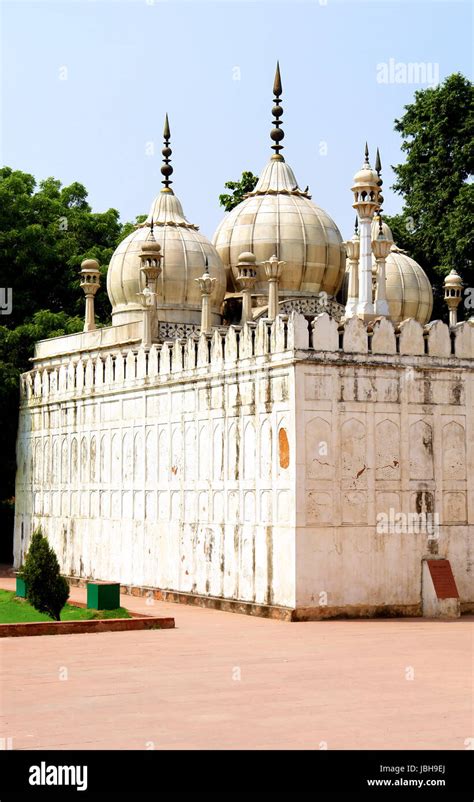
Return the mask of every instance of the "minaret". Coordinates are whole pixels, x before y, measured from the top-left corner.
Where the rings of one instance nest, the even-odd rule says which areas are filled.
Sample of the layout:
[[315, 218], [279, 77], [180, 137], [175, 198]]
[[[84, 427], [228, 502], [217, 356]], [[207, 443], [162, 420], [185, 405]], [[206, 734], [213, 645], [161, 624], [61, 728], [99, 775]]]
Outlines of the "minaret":
[[373, 214], [379, 206], [379, 178], [370, 165], [368, 147], [366, 142], [364, 164], [354, 177], [354, 182], [352, 189], [354, 196], [353, 208], [357, 211], [360, 223], [360, 249], [359, 272], [359, 298], [357, 306], [357, 316], [367, 322], [374, 317], [374, 305], [372, 299], [372, 258], [371, 235], [371, 225]]
[[349, 261], [349, 274], [347, 302], [345, 308], [344, 319], [347, 320], [352, 317], [356, 317], [359, 291], [359, 278], [358, 273], [359, 267], [360, 243], [358, 229], [358, 218], [356, 214], [354, 232], [353, 237], [345, 243], [347, 256]]
[[264, 267], [269, 286], [268, 295], [268, 319], [273, 320], [275, 319], [278, 313], [278, 283], [281, 276], [282, 268], [286, 263], [283, 261], [279, 261], [276, 255], [274, 255], [267, 261], [263, 262]]
[[377, 147], [375, 169], [378, 177], [379, 195], [379, 207], [378, 211], [379, 219], [379, 229], [377, 239], [372, 242], [372, 251], [376, 261], [376, 282], [375, 305], [375, 312], [376, 316], [389, 317], [389, 308], [386, 296], [386, 259], [390, 252], [393, 241], [386, 238], [384, 234], [382, 220], [382, 210], [383, 196], [380, 194], [383, 182], [381, 178], [381, 171], [382, 167], [379, 150]]
[[96, 328], [94, 306], [94, 298], [100, 286], [100, 276], [99, 263], [94, 259], [86, 259], [81, 264], [81, 278], [80, 285], [85, 295], [85, 319], [83, 331], [85, 332], [95, 330]]
[[445, 278], [444, 283], [444, 298], [449, 310], [449, 326], [452, 327], [456, 326], [457, 322], [457, 309], [461, 300], [462, 296], [463, 283], [461, 278], [453, 268]]
[[271, 159], [275, 161], [284, 161], [284, 157], [280, 153], [283, 147], [280, 143], [284, 137], [284, 132], [281, 128], [282, 122], [280, 119], [283, 113], [283, 109], [280, 103], [280, 97], [282, 93], [282, 86], [280, 73], [279, 62], [277, 61], [276, 69], [273, 87], [274, 101], [273, 99], [274, 105], [272, 109], [274, 127], [271, 131], [270, 137], [274, 143], [271, 147], [275, 152]]
[[241, 325], [252, 320], [252, 311], [251, 294], [256, 282], [256, 258], [254, 254], [250, 252], [244, 252], [239, 255], [237, 268], [238, 273], [236, 280], [237, 285], [242, 294], [242, 310]]
[[160, 244], [156, 242], [153, 231], [153, 222], [152, 220], [149, 233], [141, 248], [140, 255], [141, 267], [140, 269], [143, 276], [145, 285], [142, 291], [138, 294], [143, 310], [142, 344], [146, 349], [152, 344], [153, 329], [157, 330], [157, 326], [154, 319], [156, 308], [156, 283], [161, 271], [161, 261], [162, 257]]
[[389, 317], [389, 308], [386, 296], [386, 259], [390, 251], [393, 241], [387, 239], [384, 234], [382, 223], [382, 217], [379, 212], [379, 231], [377, 239], [372, 241], [372, 251], [376, 260], [377, 267], [376, 272], [375, 316]]
[[201, 319], [201, 333], [210, 334], [212, 330], [211, 315], [211, 308], [210, 299], [216, 282], [216, 278], [211, 278], [209, 272], [208, 259], [206, 255], [205, 262], [205, 270], [202, 276], [195, 280], [199, 285], [201, 293], [202, 304]]

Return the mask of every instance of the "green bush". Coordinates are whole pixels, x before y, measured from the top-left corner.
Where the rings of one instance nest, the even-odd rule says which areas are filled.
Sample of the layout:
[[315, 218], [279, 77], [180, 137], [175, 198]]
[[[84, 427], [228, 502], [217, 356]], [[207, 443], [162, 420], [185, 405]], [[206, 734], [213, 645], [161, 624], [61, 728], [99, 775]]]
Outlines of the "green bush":
[[33, 534], [23, 567], [20, 574], [26, 583], [27, 591], [27, 599], [36, 610], [47, 614], [56, 621], [60, 621], [60, 614], [69, 596], [69, 587], [65, 578], [60, 575], [59, 564], [55, 553], [39, 527]]

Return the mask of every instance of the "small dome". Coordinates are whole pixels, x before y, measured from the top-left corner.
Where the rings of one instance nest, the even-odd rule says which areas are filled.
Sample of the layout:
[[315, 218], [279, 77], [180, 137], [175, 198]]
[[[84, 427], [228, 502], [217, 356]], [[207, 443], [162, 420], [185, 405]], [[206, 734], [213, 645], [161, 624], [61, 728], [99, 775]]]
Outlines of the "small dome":
[[263, 171], [254, 190], [222, 220], [214, 235], [213, 242], [228, 272], [228, 289], [233, 292], [238, 272], [238, 259], [241, 253], [249, 251], [255, 255], [257, 264], [256, 294], [267, 295], [268, 285], [262, 263], [276, 253], [279, 259], [285, 262], [279, 285], [279, 291], [281, 298], [307, 294], [316, 294], [322, 290], [333, 296], [338, 290], [344, 274], [344, 253], [341, 235], [336, 225], [326, 212], [313, 203], [309, 194], [299, 188], [293, 171], [280, 156], [271, 159]]
[[[121, 242], [112, 256], [107, 273], [107, 291], [112, 307], [112, 324], [117, 325], [143, 320], [143, 312], [137, 296], [142, 288], [141, 263], [142, 246], [146, 252], [151, 248], [162, 255], [160, 276], [157, 281], [157, 309], [160, 323], [200, 324], [202, 303], [199, 285], [195, 280], [200, 278], [207, 263], [210, 276], [216, 280], [211, 298], [212, 323], [217, 326], [221, 321], [221, 310], [226, 288], [226, 276], [224, 267], [216, 250], [209, 240], [198, 231], [198, 227], [186, 219], [180, 202], [170, 187], [172, 170], [170, 163], [171, 149], [169, 145], [170, 133], [168, 118], [166, 114], [163, 134], [165, 142], [163, 150], [164, 161], [161, 171], [165, 177], [163, 182], [165, 186], [153, 202], [147, 219]], [[153, 226], [154, 239], [150, 239], [150, 230]]]
[[376, 172], [369, 166], [364, 165], [354, 176], [353, 182], [355, 187], [368, 185], [377, 187], [379, 178]]
[[431, 284], [425, 272], [417, 262], [400, 249], [393, 245], [386, 261], [386, 291], [391, 321], [398, 323], [407, 318], [413, 318], [423, 325], [430, 321], [433, 305], [433, 296]]
[[162, 270], [157, 282], [157, 308], [160, 322], [199, 323], [201, 314], [201, 293], [195, 279], [202, 275], [207, 256], [210, 276], [217, 279], [211, 299], [211, 307], [215, 324], [220, 323], [220, 312], [226, 289], [225, 269], [216, 250], [209, 240], [198, 231], [197, 227], [186, 220], [179, 200], [168, 190], [163, 190], [153, 203], [147, 220], [119, 244], [111, 259], [107, 275], [107, 291], [112, 307], [112, 321], [114, 325], [142, 320], [143, 313], [137, 295], [140, 290], [140, 253], [149, 233], [152, 218], [153, 220], [155, 241], [160, 245], [163, 257], [161, 263]]

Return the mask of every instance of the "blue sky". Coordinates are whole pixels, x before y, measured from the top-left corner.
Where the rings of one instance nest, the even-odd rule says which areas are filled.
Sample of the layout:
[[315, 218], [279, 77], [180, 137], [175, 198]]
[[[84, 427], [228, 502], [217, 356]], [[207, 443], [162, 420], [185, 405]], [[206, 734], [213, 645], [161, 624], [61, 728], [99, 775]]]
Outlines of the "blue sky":
[[210, 238], [224, 213], [217, 200], [226, 180], [239, 178], [243, 169], [259, 173], [270, 155], [272, 87], [276, 58], [280, 59], [283, 87], [285, 155], [303, 189], [308, 183], [315, 202], [330, 213], [346, 238], [352, 232], [351, 178], [361, 164], [366, 137], [373, 155], [378, 144], [382, 155], [386, 213], [396, 213], [402, 202], [389, 189], [394, 177], [389, 165], [404, 160], [393, 122], [423, 83], [379, 83], [381, 64], [421, 63], [439, 68], [439, 80], [458, 70], [471, 77], [472, 5], [468, 2], [435, 0], [420, 2], [309, 0], [298, 2], [195, 2], [156, 0], [29, 2], [4, 0], [1, 7], [2, 79], [1, 89], [2, 163], [33, 174], [39, 179], [52, 175], [66, 184], [77, 180], [85, 185], [94, 211], [117, 208], [124, 222], [148, 211], [152, 199], [161, 188], [161, 136], [165, 110], [169, 114], [172, 138], [175, 193], [180, 197], [187, 217]]

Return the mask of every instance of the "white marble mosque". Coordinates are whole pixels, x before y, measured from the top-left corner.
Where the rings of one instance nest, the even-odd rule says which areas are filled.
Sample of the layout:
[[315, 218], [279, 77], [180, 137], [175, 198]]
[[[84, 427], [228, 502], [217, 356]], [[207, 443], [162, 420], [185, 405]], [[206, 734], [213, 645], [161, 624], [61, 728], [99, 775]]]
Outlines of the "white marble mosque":
[[173, 190], [169, 123], [165, 120], [161, 193], [153, 201], [147, 219], [117, 247], [108, 268], [107, 291], [112, 307], [112, 325], [97, 327], [93, 300], [99, 288], [98, 262], [88, 258], [82, 265], [81, 284], [86, 300], [84, 332], [38, 342], [30, 371], [22, 376], [18, 442], [14, 550], [16, 567], [22, 563], [33, 530], [39, 524], [54, 546], [64, 574], [79, 583], [91, 578], [120, 582], [129, 592], [291, 620], [342, 617], [450, 615], [473, 611], [474, 457], [474, 320], [457, 321], [463, 281], [453, 268], [444, 285], [450, 324], [430, 320], [433, 302], [431, 285], [422, 268], [395, 244], [381, 213], [381, 164], [378, 152], [373, 170], [366, 147], [364, 163], [353, 179], [352, 204], [356, 213], [356, 232], [345, 243], [335, 222], [300, 185], [282, 154], [281, 75], [277, 66], [274, 87], [272, 154], [254, 190], [223, 219], [211, 243], [186, 216]]

